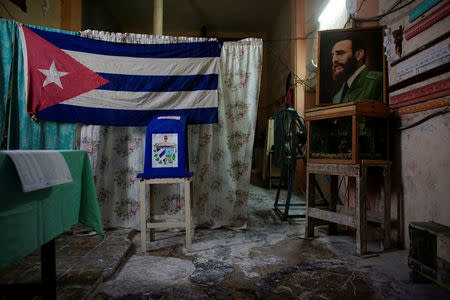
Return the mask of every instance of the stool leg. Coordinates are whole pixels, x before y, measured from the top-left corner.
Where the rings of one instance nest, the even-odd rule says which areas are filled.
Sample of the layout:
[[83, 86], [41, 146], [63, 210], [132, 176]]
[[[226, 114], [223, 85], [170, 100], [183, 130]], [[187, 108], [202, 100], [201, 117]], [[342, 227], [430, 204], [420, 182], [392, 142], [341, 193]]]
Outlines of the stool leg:
[[191, 250], [191, 241], [192, 235], [191, 231], [192, 231], [191, 223], [192, 219], [191, 212], [191, 189], [190, 180], [185, 180], [184, 184], [185, 192], [185, 220], [186, 240], [186, 249]]
[[140, 184], [140, 208], [141, 214], [140, 219], [141, 239], [141, 251], [146, 254], [146, 214], [145, 193], [145, 187], [146, 189], [145, 181], [141, 179]]
[[314, 237], [314, 223], [313, 219], [309, 217], [309, 208], [315, 206], [314, 199], [314, 187], [315, 176], [314, 174], [307, 171], [306, 194], [306, 219], [305, 236], [306, 238], [310, 238]]
[[[155, 201], [151, 196], [151, 184], [149, 184], [149, 192], [148, 190], [149, 196], [149, 203], [150, 223], [154, 223], [155, 219], [154, 220], [155, 210]], [[149, 232], [150, 237], [150, 241], [155, 241], [155, 230], [154, 228], [150, 228], [150, 234]]]
[[391, 184], [390, 167], [391, 166], [387, 165], [383, 167], [384, 174], [384, 233], [385, 231], [384, 241], [383, 245], [384, 249], [389, 249], [391, 245], [391, 240], [390, 236], [391, 228], [390, 224], [391, 214]]
[[366, 237], [367, 229], [366, 203], [367, 193], [367, 167], [361, 165], [359, 176], [356, 176], [356, 248], [356, 252], [358, 255], [362, 255], [366, 254], [367, 250], [367, 241]]

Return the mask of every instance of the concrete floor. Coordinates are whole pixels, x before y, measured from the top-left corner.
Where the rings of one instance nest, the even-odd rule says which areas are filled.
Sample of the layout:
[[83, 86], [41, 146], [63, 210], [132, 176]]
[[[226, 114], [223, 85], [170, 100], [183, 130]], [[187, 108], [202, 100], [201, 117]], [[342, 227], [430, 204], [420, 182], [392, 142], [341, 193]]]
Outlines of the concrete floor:
[[[303, 240], [304, 222], [301, 218], [282, 222], [272, 209], [276, 191], [251, 186], [248, 207], [249, 221], [247, 230], [215, 229], [197, 229], [191, 251], [184, 249], [185, 232], [175, 230], [156, 233], [156, 241], [148, 244], [149, 251], [143, 255], [140, 250], [140, 234], [130, 229], [107, 230], [104, 241], [98, 237], [80, 234], [63, 234], [57, 241], [57, 254], [58, 299], [358, 299], [450, 299], [450, 292], [433, 283], [417, 283], [410, 279], [406, 250], [393, 250], [381, 252], [370, 258], [361, 258], [353, 255], [355, 248], [354, 236], [350, 233], [343, 232], [335, 236], [328, 236], [319, 228], [316, 232], [317, 237], [312, 240]], [[0, 273], [0, 283], [29, 281], [39, 279], [38, 252]], [[380, 250], [378, 244], [372, 244], [372, 251]], [[295, 197], [293, 201], [299, 203], [302, 199]], [[279, 198], [284, 202], [285, 193]]]

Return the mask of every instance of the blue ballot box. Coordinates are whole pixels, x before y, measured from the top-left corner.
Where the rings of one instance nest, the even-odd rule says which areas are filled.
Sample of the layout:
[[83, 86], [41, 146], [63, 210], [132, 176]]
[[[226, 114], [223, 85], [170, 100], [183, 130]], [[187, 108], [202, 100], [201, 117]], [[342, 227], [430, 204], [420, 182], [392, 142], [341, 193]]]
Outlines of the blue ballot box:
[[151, 178], [180, 178], [191, 177], [192, 175], [189, 171], [189, 165], [187, 145], [187, 129], [185, 116], [179, 116], [167, 115], [165, 116], [154, 116], [150, 122], [146, 130], [145, 151], [144, 172], [137, 175], [137, 177], [146, 179]]

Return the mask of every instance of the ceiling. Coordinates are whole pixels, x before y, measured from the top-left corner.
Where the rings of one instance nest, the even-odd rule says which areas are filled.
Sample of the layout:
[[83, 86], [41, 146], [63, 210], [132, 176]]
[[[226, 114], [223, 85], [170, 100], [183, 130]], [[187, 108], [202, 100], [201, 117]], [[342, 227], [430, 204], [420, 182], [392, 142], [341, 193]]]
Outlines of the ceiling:
[[[263, 33], [270, 27], [277, 15], [283, 2], [289, 0], [163, 0], [163, 32], [196, 32], [200, 33], [202, 26], [206, 26], [207, 32], [246, 32]], [[153, 0], [127, 0], [125, 5], [123, 0], [113, 0], [93, 1], [83, 0], [83, 14], [87, 16], [85, 26], [92, 29], [96, 25], [102, 27], [97, 29], [113, 31], [120, 31], [152, 33], [153, 21]], [[110, 25], [102, 24], [97, 24], [102, 18], [108, 21]]]

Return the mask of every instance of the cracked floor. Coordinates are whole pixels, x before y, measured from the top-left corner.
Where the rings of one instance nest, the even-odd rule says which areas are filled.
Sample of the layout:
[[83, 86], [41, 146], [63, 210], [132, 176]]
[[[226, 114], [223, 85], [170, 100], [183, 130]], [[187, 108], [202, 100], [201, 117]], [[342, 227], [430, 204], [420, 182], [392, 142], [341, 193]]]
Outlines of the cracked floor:
[[[218, 229], [196, 229], [191, 252], [184, 248], [185, 235], [183, 231], [171, 230], [156, 232], [156, 241], [147, 244], [147, 253], [140, 252], [140, 233], [134, 230], [122, 228], [106, 230], [105, 240], [89, 234], [77, 234], [76, 230], [61, 235], [56, 241], [57, 285], [57, 299], [63, 299], [227, 299], [450, 299], [450, 292], [433, 283], [411, 281], [407, 262], [408, 251], [396, 249], [380, 252], [375, 257], [363, 258], [355, 256], [355, 238], [351, 232], [341, 231], [338, 235], [330, 236], [319, 227], [316, 231], [316, 239], [304, 240], [304, 220], [291, 218], [283, 222], [272, 209], [277, 190], [268, 190], [251, 185], [248, 206], [248, 228], [244, 230]], [[0, 283], [15, 283], [35, 281], [40, 279], [39, 250], [0, 273]], [[293, 203], [301, 203], [301, 198], [294, 196]], [[371, 244], [372, 250], [376, 251], [380, 245]]]
[[[249, 218], [247, 230], [205, 229], [197, 229], [191, 251], [184, 249], [184, 231], [171, 231], [157, 232], [155, 241], [147, 244], [149, 251], [143, 255], [140, 250], [140, 235], [136, 234], [133, 239], [135, 252], [114, 278], [100, 284], [93, 296], [97, 299], [407, 299], [448, 298], [449, 292], [431, 283], [415, 283], [410, 280], [408, 267], [406, 263], [407, 251], [399, 250], [377, 253], [380, 255], [370, 258], [361, 258], [353, 255], [355, 248], [354, 235], [344, 232], [336, 236], [329, 236], [324, 233], [317, 232], [318, 237], [312, 240], [304, 240], [304, 219], [292, 219], [282, 222], [272, 209], [276, 191], [251, 186], [248, 206]], [[300, 198], [294, 196], [293, 202], [301, 202]], [[376, 252], [378, 245], [371, 245]]]

